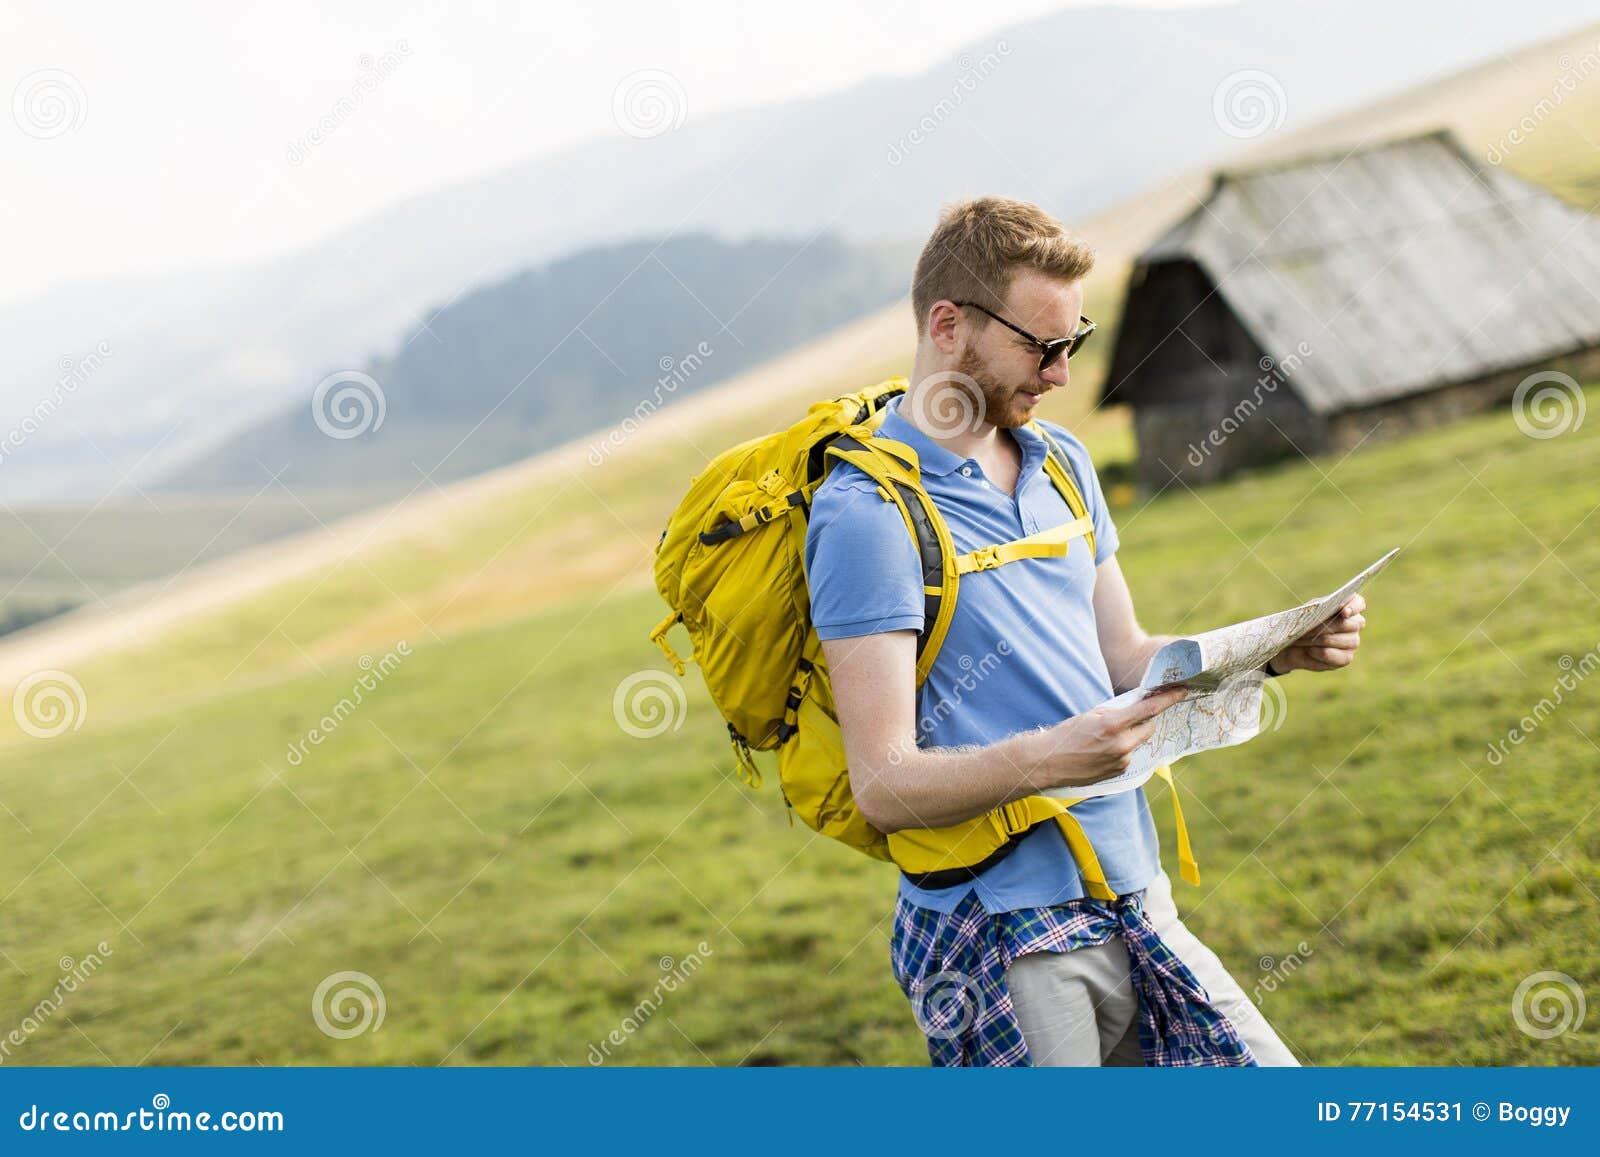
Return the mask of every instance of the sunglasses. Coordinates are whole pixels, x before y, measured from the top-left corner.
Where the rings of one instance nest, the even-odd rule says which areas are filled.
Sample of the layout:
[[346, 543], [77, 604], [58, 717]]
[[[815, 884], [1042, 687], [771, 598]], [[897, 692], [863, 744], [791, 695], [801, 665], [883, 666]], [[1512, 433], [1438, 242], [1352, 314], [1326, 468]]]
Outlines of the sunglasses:
[[976, 302], [966, 301], [953, 301], [955, 305], [975, 308], [1024, 338], [1041, 350], [1038, 369], [1042, 372], [1060, 358], [1070, 358], [1097, 328], [1097, 324], [1085, 316], [1080, 315], [1081, 328], [1071, 336], [1049, 340], [1039, 338]]

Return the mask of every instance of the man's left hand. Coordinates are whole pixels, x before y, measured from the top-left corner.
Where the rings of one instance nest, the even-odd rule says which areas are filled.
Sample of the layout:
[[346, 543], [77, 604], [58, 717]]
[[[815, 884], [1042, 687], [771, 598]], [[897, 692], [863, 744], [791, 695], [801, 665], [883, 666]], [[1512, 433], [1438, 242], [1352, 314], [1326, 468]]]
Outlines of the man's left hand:
[[1361, 594], [1355, 594], [1331, 617], [1296, 640], [1269, 660], [1267, 667], [1272, 673], [1283, 674], [1292, 670], [1327, 671], [1340, 669], [1352, 663], [1359, 645], [1361, 629], [1367, 624], [1363, 613], [1367, 602]]

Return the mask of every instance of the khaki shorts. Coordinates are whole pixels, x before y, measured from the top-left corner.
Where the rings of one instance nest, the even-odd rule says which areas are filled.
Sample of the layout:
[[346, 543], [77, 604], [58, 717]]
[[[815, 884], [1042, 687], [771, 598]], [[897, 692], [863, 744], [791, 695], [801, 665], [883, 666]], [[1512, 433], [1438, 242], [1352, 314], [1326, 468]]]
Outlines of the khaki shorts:
[[[1138, 998], [1130, 977], [1130, 958], [1121, 937], [1115, 937], [1104, 944], [1061, 953], [1033, 952], [1015, 959], [1006, 975], [1017, 1019], [1034, 1066], [1143, 1065], [1138, 1029]], [[1145, 913], [1164, 943], [1190, 968], [1218, 1010], [1228, 1017], [1261, 1066], [1299, 1066], [1296, 1059], [1217, 957], [1180, 921], [1174, 904], [1170, 878], [1162, 872], [1145, 892]]]

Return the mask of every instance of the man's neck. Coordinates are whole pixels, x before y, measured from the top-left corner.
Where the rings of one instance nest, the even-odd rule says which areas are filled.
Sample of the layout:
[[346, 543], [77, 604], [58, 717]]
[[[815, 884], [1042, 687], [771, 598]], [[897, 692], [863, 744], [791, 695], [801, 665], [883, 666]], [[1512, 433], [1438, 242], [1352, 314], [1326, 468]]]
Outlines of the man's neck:
[[[902, 417], [932, 441], [962, 458], [981, 458], [1006, 452], [1000, 428], [973, 414], [974, 400], [969, 391], [928, 379], [929, 375], [915, 375], [898, 409]], [[950, 422], [941, 422], [947, 416]]]

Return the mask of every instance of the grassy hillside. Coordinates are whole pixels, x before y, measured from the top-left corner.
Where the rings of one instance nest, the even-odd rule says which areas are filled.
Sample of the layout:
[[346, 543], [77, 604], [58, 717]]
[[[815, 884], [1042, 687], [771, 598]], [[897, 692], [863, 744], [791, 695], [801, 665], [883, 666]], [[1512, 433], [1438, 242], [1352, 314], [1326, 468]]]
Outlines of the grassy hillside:
[[[682, 728], [642, 740], [618, 726], [612, 697], [628, 675], [660, 665], [642, 636], [659, 614], [635, 527], [650, 511], [585, 479], [532, 516], [573, 537], [584, 512], [631, 557], [617, 582], [596, 581], [543, 614], [434, 642], [417, 622], [374, 625], [347, 575], [288, 615], [268, 648], [350, 641], [323, 669], [193, 693], [299, 592], [229, 615], [199, 641], [84, 671], [89, 710], [83, 728], [46, 741], [13, 734], [1, 762], [0, 1008], [15, 1023], [53, 989], [63, 963], [107, 944], [106, 964], [4, 1059], [9, 1063], [591, 1063], [591, 1049], [656, 993], [661, 1006], [609, 1048], [610, 1063], [922, 1063], [922, 1047], [886, 965], [892, 871], [785, 825], [774, 789], [752, 794], [732, 779], [721, 727], [691, 669]], [[1592, 1033], [1537, 1041], [1516, 1029], [1509, 1008], [1518, 981], [1541, 969], [1591, 975], [1600, 830], [1585, 770], [1595, 765], [1594, 687], [1584, 685], [1499, 767], [1485, 753], [1599, 640], [1593, 588], [1600, 555], [1587, 479], [1600, 467], [1596, 424], [1547, 442], [1525, 438], [1505, 411], [1336, 462], [1299, 465], [1121, 510], [1123, 557], [1146, 622], [1156, 629], [1199, 628], [1321, 592], [1391, 544], [1407, 550], [1372, 591], [1368, 647], [1341, 675], [1288, 677], [1277, 729], [1245, 747], [1189, 760], [1182, 771], [1205, 887], [1179, 886], [1180, 911], [1249, 989], [1298, 958], [1262, 1005], [1303, 1058], [1316, 1063], [1593, 1063]], [[319, 1032], [309, 1008], [319, 981], [341, 970], [368, 973], [386, 997], [382, 1030], [343, 1041]], [[393, 668], [320, 746], [303, 738], [357, 683], [360, 652], [397, 655]], [[694, 955], [699, 968], [664, 996], [657, 985]], [[419, 589], [438, 559], [415, 558]], [[139, 701], [146, 684], [174, 695]], [[1164, 800], [1153, 804], [1170, 847]]]

